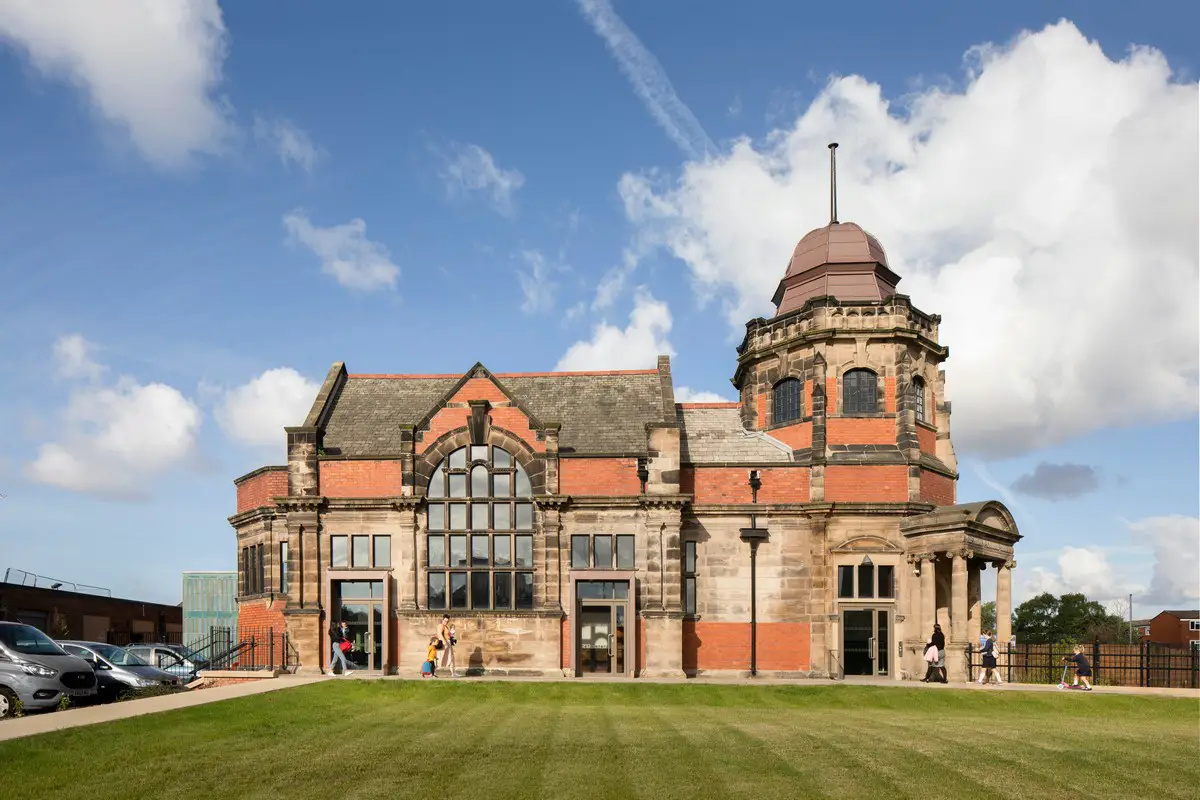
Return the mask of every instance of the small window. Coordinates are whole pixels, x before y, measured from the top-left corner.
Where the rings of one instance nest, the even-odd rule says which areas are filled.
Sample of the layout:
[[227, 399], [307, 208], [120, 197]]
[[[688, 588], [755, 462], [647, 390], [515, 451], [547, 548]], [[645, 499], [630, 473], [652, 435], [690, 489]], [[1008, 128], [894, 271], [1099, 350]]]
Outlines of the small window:
[[916, 421], [922, 423], [928, 424], [926, 400], [926, 388], [924, 380], [919, 377], [915, 377], [912, 381], [912, 389]]
[[390, 553], [391, 549], [390, 544], [390, 536], [375, 536], [373, 539], [374, 561], [375, 568], [390, 568], [391, 564]]
[[431, 535], [428, 540], [428, 566], [431, 568], [443, 568], [447, 566], [446, 560], [445, 537], [441, 535]]
[[367, 536], [352, 536], [353, 549], [352, 566], [357, 568], [370, 567], [370, 538]]
[[877, 376], [873, 371], [865, 369], [856, 369], [846, 372], [843, 376], [843, 414], [863, 414], [874, 413], [878, 412], [877, 393]]
[[843, 565], [838, 567], [838, 598], [854, 598], [854, 567]]
[[519, 535], [515, 537], [516, 541], [516, 551], [515, 566], [519, 568], [533, 568], [533, 555], [532, 536], [526, 535]]
[[635, 568], [635, 537], [632, 535], [619, 535], [616, 537], [617, 543], [617, 568], [624, 570], [631, 570]]
[[599, 535], [594, 537], [593, 541], [594, 547], [594, 559], [593, 566], [597, 569], [611, 569], [613, 565], [612, 560], [612, 537], [605, 535]]
[[533, 574], [528, 572], [516, 574], [517, 585], [516, 590], [516, 609], [529, 609], [533, 608], [534, 601], [533, 592]]
[[875, 598], [875, 568], [869, 557], [864, 557], [863, 561], [858, 567], [858, 597], [863, 598]]
[[590, 537], [583, 535], [572, 536], [571, 543], [571, 567], [574, 569], [587, 569], [590, 565], [589, 561], [590, 541]]
[[331, 546], [331, 566], [334, 568], [345, 568], [349, 566], [349, 541], [347, 536], [330, 536]]
[[683, 545], [683, 613], [687, 616], [695, 616], [697, 612], [696, 587], [696, 549], [697, 543], [693, 541], [685, 541]]
[[800, 419], [803, 415], [803, 407], [802, 398], [803, 382], [797, 379], [790, 378], [779, 382], [773, 389], [773, 423], [779, 424]]
[[890, 565], [879, 565], [877, 569], [878, 579], [878, 597], [881, 598], [889, 599], [894, 597], [894, 567]]
[[1189, 620], [1189, 631], [1200, 631], [1200, 620]]

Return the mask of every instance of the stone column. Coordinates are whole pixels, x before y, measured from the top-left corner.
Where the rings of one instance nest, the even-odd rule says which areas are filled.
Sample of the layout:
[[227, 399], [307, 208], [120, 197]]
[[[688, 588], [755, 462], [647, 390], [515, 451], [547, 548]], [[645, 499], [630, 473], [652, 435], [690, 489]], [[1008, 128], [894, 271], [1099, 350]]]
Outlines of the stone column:
[[321, 565], [320, 540], [318, 533], [318, 503], [315, 499], [310, 502], [299, 502], [287, 509], [286, 523], [289, 536], [289, 558], [295, 566], [289, 579], [289, 593], [288, 604], [284, 611], [290, 643], [296, 649], [301, 671], [305, 673], [319, 672], [322, 664], [324, 642], [323, 629], [321, 585], [324, 575]]
[[560, 567], [560, 546], [562, 526], [561, 515], [561, 503], [557, 500], [548, 500], [540, 504], [541, 535], [535, 539], [534, 553], [535, 561], [535, 607], [542, 609], [562, 609], [562, 579]]
[[966, 551], [959, 551], [952, 554], [951, 589], [951, 625], [946, 662], [948, 676], [953, 675], [956, 679], [965, 680], [967, 668], [965, 657], [964, 648], [967, 643], [967, 565], [970, 553]]
[[418, 522], [418, 515], [423, 515], [412, 502], [393, 505], [398, 512], [399, 520], [398, 528], [399, 534], [397, 538], [399, 546], [393, 554], [393, 568], [397, 584], [396, 607], [402, 611], [409, 611], [418, 609], [417, 531], [419, 527]]
[[649, 610], [663, 610], [662, 583], [662, 522], [647, 510], [644, 515], [646, 567], [640, 595], [642, 608]]
[[976, 561], [968, 562], [967, 583], [968, 618], [967, 639], [972, 646], [977, 646], [981, 633], [982, 619], [980, 562]]
[[1006, 561], [998, 566], [997, 580], [996, 619], [996, 635], [999, 642], [1006, 644], [1011, 641], [1012, 632], [1011, 627], [1011, 571], [1016, 565], [1014, 561]]
[[682, 628], [680, 535], [682, 505], [669, 501], [653, 504], [646, 510], [647, 536], [647, 575], [644, 583], [646, 598], [641, 614], [644, 624], [645, 658], [642, 675], [652, 677], [684, 677], [682, 662], [683, 637]]
[[920, 620], [922, 641], [927, 641], [933, 630], [936, 619], [936, 555], [928, 554], [920, 556], [920, 591], [921, 599]]

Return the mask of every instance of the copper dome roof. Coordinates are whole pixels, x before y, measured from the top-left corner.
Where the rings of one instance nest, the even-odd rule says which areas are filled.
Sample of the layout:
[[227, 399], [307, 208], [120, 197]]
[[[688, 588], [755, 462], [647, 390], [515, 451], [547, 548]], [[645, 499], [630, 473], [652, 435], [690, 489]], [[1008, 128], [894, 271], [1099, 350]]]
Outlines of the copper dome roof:
[[900, 278], [889, 269], [884, 249], [877, 239], [853, 222], [835, 222], [810, 232], [798, 243], [773, 299], [779, 315], [801, 308], [809, 298], [827, 295], [842, 301], [880, 301], [892, 295]]

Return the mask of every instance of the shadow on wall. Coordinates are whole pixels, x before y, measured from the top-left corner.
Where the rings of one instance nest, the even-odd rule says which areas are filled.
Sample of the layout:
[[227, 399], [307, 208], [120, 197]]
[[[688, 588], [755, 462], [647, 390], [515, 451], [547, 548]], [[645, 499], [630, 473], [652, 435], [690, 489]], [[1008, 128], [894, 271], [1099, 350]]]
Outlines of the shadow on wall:
[[468, 660], [467, 670], [477, 673], [483, 671], [484, 662], [483, 657], [483, 648], [476, 646], [472, 652]]

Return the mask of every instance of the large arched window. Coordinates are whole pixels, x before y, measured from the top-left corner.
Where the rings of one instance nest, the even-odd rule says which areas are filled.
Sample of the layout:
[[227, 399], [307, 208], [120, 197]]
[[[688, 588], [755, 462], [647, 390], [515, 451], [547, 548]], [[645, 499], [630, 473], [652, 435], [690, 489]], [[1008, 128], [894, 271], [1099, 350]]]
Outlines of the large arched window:
[[843, 414], [860, 414], [877, 412], [877, 376], [873, 371], [866, 369], [856, 369], [846, 372], [843, 376]]
[[916, 421], [923, 423], [928, 423], [926, 400], [926, 388], [925, 381], [919, 377], [914, 377], [912, 381], [912, 391], [913, 395]]
[[803, 382], [796, 379], [790, 378], [781, 381], [774, 386], [773, 392], [772, 419], [775, 425], [800, 419], [803, 415], [803, 402], [802, 398]]
[[428, 607], [432, 609], [528, 609], [533, 607], [533, 520], [532, 489], [529, 477], [509, 452], [499, 446], [464, 446], [450, 453], [435, 469], [428, 487]]

